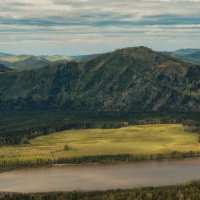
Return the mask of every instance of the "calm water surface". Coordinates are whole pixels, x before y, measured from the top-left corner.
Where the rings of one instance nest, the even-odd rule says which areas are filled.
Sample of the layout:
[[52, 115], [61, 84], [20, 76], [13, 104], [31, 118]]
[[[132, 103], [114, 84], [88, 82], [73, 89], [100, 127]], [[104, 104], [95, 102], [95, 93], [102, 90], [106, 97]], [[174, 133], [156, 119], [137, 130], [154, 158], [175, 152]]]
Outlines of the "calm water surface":
[[200, 179], [200, 159], [188, 159], [190, 160], [174, 161], [146, 162], [138, 163], [123, 164], [101, 165], [75, 166], [67, 166], [47, 168], [29, 169], [18, 170], [10, 172], [0, 173], [0, 191], [19, 192], [36, 192], [59, 191], [88, 190], [99, 190], [131, 188], [145, 186], [158, 186], [182, 183], [189, 180], [196, 179]]

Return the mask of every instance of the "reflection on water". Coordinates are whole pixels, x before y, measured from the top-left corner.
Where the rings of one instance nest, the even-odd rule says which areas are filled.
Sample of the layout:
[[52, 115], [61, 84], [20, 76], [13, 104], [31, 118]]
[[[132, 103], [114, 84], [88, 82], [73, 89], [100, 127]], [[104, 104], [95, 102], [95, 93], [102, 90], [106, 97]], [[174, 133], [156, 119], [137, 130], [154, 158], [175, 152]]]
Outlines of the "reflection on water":
[[47, 168], [29, 169], [19, 170], [0, 174], [0, 191], [21, 192], [36, 192], [59, 191], [88, 190], [102, 190], [122, 188], [130, 188], [144, 186], [154, 186], [174, 184], [180, 183], [194, 179], [200, 179], [200, 159], [190, 159], [192, 160], [172, 161], [150, 162], [123, 164], [79, 166], [67, 166]]

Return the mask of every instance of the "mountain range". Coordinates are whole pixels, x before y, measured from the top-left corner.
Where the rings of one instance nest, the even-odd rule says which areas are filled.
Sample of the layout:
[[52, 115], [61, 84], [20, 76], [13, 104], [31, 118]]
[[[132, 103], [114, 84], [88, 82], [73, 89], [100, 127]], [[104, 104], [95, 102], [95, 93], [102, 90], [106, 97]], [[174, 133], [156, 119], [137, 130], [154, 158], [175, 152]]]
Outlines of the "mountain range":
[[166, 53], [157, 52], [145, 47], [133, 47], [116, 50], [108, 53], [97, 55], [82, 62], [63, 60], [47, 63], [42, 67], [32, 70], [25, 70], [6, 72], [0, 74], [0, 110], [58, 110], [76, 112], [104, 112], [109, 111], [132, 112], [153, 112], [157, 111], [170, 112], [193, 112], [200, 111], [200, 66], [196, 64], [184, 61]]
[[[46, 66], [54, 62], [63, 61], [71, 61], [82, 62], [86, 62], [98, 57], [99, 56], [103, 54], [82, 55], [75, 56], [59, 55], [51, 55], [53, 56], [45, 55], [38, 56], [32, 55], [25, 55], [27, 54], [20, 55], [16, 55], [5, 53], [0, 52], [0, 63], [5, 65], [16, 70], [27, 70], [41, 68]], [[179, 50], [171, 52], [163, 52], [177, 58], [179, 58], [187, 62], [191, 62], [196, 64], [200, 64], [200, 49], [179, 49]]]

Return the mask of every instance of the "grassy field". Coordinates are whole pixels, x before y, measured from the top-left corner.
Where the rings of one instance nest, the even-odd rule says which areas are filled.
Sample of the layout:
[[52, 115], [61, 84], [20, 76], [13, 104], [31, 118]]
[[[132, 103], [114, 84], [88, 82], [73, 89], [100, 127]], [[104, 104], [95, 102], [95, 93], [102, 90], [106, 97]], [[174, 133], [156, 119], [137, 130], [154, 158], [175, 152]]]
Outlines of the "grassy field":
[[[45, 136], [38, 137], [34, 139], [30, 140], [30, 144], [14, 146], [6, 146], [0, 147], [0, 163], [4, 163], [4, 160], [9, 161], [20, 161], [40, 159], [53, 159], [79, 157], [86, 156], [107, 155], [124, 154], [139, 155], [165, 153], [169, 153], [173, 151], [185, 152], [194, 151], [200, 151], [200, 145], [198, 142], [198, 134], [196, 133], [184, 132], [183, 126], [179, 124], [162, 125], [157, 125], [152, 125], [132, 126], [116, 129], [89, 129], [65, 131]], [[71, 148], [67, 151], [63, 146], [67, 145]]]

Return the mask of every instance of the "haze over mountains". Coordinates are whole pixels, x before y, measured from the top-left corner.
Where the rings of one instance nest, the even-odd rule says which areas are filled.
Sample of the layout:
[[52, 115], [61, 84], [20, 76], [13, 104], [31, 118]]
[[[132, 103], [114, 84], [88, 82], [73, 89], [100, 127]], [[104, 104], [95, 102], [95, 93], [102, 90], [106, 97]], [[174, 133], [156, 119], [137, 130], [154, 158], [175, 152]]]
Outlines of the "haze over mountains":
[[0, 110], [14, 110], [51, 109], [80, 112], [81, 111], [97, 111], [101, 112], [108, 111], [135, 112], [162, 111], [200, 111], [200, 66], [192, 63], [188, 63], [167, 54], [154, 51], [145, 47], [130, 48], [120, 49], [113, 52], [96, 56], [88, 61], [83, 62], [67, 61], [59, 61], [45, 64], [45, 66], [34, 70], [26, 70], [1, 73], [0, 78]]
[[170, 53], [173, 55], [177, 57], [185, 60], [186, 61], [193, 62], [199, 64], [200, 62], [200, 49], [182, 49], [178, 50]]
[[11, 54], [0, 52], [0, 57], [10, 57], [15, 55]]

